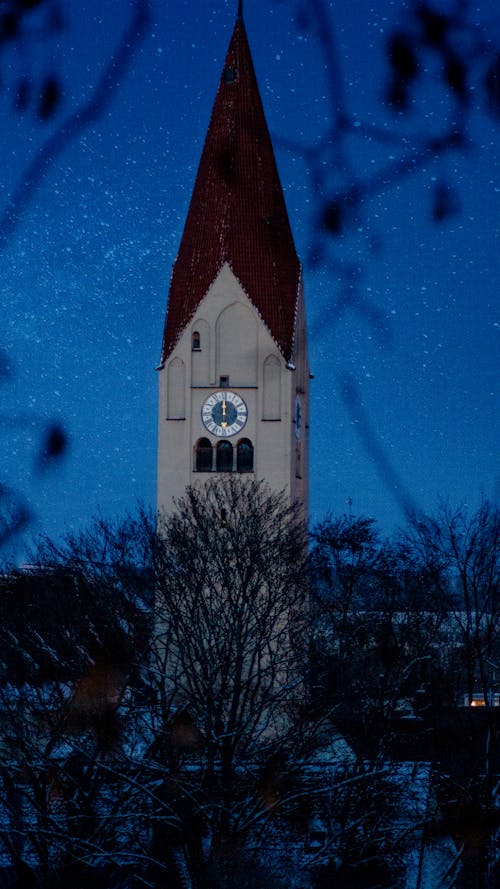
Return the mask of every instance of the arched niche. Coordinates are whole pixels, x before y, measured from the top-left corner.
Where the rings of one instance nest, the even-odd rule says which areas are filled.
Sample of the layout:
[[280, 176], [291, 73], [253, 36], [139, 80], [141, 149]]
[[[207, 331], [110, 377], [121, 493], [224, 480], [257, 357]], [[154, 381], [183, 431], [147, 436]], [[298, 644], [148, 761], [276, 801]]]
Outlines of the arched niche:
[[180, 358], [176, 357], [169, 362], [167, 370], [167, 419], [185, 419], [185, 364]]
[[221, 312], [216, 322], [216, 339], [217, 351], [216, 355], [217, 369], [217, 376], [229, 376], [229, 385], [257, 385], [257, 325], [255, 317], [249, 308], [241, 303], [233, 303]]
[[270, 355], [264, 360], [263, 371], [263, 397], [262, 401], [263, 409], [263, 419], [268, 420], [277, 420], [281, 419], [281, 364], [278, 358], [274, 355]]

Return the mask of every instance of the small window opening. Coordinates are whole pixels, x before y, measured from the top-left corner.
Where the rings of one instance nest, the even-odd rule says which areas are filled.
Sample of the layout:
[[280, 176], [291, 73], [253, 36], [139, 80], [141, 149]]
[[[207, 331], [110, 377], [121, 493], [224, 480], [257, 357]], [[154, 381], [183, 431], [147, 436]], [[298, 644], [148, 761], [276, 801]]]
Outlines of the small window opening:
[[194, 331], [192, 335], [192, 351], [197, 351], [201, 350], [201, 339], [200, 334], [198, 331]]
[[254, 456], [254, 449], [252, 443], [249, 439], [245, 438], [238, 443], [237, 450], [237, 472], [253, 472]]
[[227, 375], [221, 375], [219, 378], [219, 385], [222, 387], [227, 387], [229, 384], [229, 376]]
[[231, 472], [233, 469], [233, 447], [229, 442], [225, 441], [217, 443], [216, 460], [217, 472]]
[[224, 83], [228, 84], [232, 84], [236, 82], [238, 78], [238, 71], [235, 67], [231, 66], [226, 66], [224, 70], [223, 77]]

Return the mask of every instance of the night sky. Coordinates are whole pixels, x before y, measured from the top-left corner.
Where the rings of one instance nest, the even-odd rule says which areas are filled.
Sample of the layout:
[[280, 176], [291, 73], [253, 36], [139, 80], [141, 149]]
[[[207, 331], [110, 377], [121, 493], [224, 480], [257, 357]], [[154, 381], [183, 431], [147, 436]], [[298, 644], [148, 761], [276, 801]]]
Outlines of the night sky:
[[[387, 534], [401, 524], [406, 504], [433, 511], [439, 496], [474, 507], [482, 494], [498, 498], [498, 407], [500, 123], [484, 113], [479, 86], [471, 95], [471, 147], [422, 164], [417, 171], [364, 196], [354, 223], [334, 239], [317, 228], [318, 204], [311, 164], [292, 144], [311, 148], [328, 131], [335, 106], [316, 35], [297, 26], [294, 3], [246, 0], [245, 22], [299, 255], [304, 263], [313, 381], [311, 393], [311, 513], [316, 519], [328, 511], [373, 515]], [[155, 503], [157, 376], [168, 286], [218, 81], [235, 19], [236, 1], [156, 2], [148, 31], [103, 116], [70, 140], [37, 186], [16, 227], [1, 244], [0, 275], [2, 314], [0, 345], [11, 372], [0, 384], [3, 457], [0, 481], [25, 493], [34, 514], [33, 529], [55, 535], [83, 526], [99, 511], [105, 516], [119, 516], [139, 502]], [[0, 94], [1, 196], [4, 207], [30, 161], [78, 104], [87, 101], [131, 16], [126, 0], [67, 2], [67, 26], [56, 39], [32, 41], [23, 54], [5, 49], [0, 57], [3, 89]], [[361, 181], [387, 166], [423, 134], [437, 133], [450, 105], [428, 55], [428, 79], [417, 88], [415, 109], [408, 115], [394, 115], [383, 102], [386, 72], [384, 50], [390, 31], [407, 21], [407, 3], [340, 0], [329, 5], [338, 51], [345, 108], [360, 127], [338, 151], [327, 146], [328, 185], [343, 187], [352, 175]], [[49, 123], [41, 123], [30, 104], [22, 114], [12, 111], [12, 84], [26, 66], [35, 82], [54, 69], [66, 91], [60, 110]], [[67, 459], [52, 470], [37, 471], [36, 453], [43, 427], [55, 421], [63, 423], [71, 439]], [[500, 20], [492, 1], [474, 3], [474, 25], [486, 24], [487, 37], [500, 46]], [[437, 186], [450, 190], [450, 213], [437, 225], [430, 220]], [[398, 136], [380, 143], [369, 127]]]

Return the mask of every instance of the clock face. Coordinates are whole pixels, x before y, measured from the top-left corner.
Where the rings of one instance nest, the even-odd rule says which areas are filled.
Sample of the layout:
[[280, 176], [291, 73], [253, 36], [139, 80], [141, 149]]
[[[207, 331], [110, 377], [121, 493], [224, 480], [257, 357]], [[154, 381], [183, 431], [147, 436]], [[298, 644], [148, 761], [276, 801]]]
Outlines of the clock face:
[[209, 432], [218, 437], [229, 437], [241, 431], [246, 423], [248, 414], [246, 405], [240, 396], [231, 391], [217, 391], [208, 397], [202, 406], [202, 421]]

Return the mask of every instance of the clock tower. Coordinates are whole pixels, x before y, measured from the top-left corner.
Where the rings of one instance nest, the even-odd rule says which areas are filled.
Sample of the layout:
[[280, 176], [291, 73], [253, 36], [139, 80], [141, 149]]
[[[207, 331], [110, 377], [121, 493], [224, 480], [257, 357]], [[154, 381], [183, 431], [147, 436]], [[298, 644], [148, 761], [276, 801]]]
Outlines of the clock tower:
[[309, 379], [302, 275], [292, 236], [285, 203], [248, 44], [240, 7], [220, 80], [170, 286], [159, 375], [158, 510], [169, 513], [188, 485], [199, 484], [219, 473], [237, 473], [267, 482], [274, 490], [284, 490], [291, 501], [300, 501], [307, 516], [308, 486], [308, 395]]

